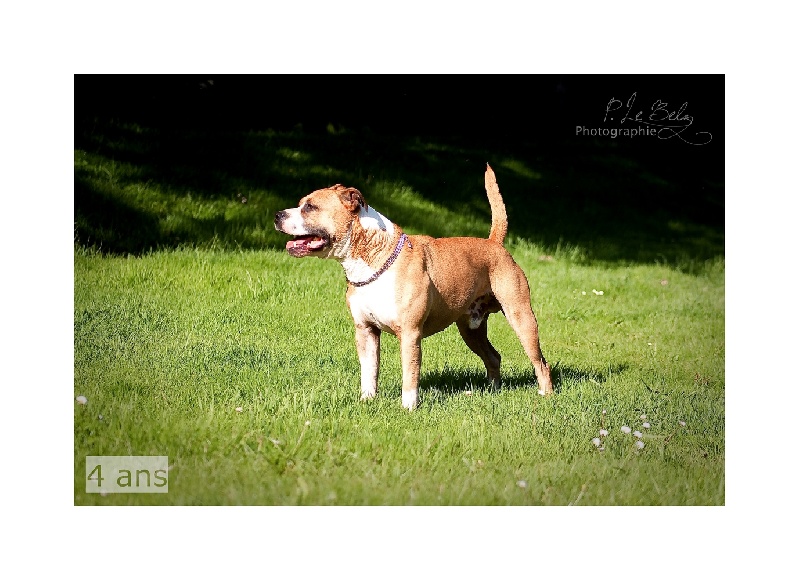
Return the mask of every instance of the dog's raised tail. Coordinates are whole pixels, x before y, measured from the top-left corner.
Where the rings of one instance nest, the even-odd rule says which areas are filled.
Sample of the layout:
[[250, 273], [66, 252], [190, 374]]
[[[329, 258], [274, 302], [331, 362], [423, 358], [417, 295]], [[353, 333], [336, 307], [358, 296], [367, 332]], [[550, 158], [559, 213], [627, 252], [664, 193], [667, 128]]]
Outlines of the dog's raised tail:
[[495, 175], [488, 163], [485, 175], [485, 186], [491, 209], [492, 219], [489, 239], [502, 245], [508, 230], [508, 223], [506, 209], [499, 190]]

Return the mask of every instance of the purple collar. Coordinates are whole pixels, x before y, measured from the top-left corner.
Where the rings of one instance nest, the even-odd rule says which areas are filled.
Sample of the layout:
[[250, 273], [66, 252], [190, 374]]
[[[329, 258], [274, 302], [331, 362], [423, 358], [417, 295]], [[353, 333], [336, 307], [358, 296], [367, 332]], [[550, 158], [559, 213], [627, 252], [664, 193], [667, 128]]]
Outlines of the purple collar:
[[395, 249], [386, 262], [382, 267], [366, 280], [358, 282], [354, 282], [347, 279], [348, 283], [356, 287], [361, 287], [373, 282], [383, 274], [393, 263], [397, 258], [402, 250], [403, 244], [407, 242], [409, 248], [413, 248], [411, 243], [406, 234], [402, 233]]

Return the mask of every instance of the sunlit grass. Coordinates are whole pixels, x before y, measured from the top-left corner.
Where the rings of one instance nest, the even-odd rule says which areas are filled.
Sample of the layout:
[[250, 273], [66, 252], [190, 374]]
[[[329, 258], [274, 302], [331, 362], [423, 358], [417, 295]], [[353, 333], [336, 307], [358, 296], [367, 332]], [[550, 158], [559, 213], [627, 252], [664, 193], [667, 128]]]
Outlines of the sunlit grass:
[[[338, 266], [324, 261], [291, 259], [282, 252], [163, 251], [138, 258], [111, 258], [77, 249], [75, 257], [75, 395], [87, 397], [86, 405], [75, 402], [75, 503], [266, 504], [570, 504], [640, 504], [724, 504], [724, 370], [723, 277], [713, 271], [698, 277], [655, 266], [617, 269], [574, 264], [565, 260], [539, 261], [535, 248], [514, 254], [529, 275], [545, 353], [555, 368], [557, 394], [547, 399], [537, 396], [529, 363], [502, 315], [492, 316], [489, 335], [503, 356], [504, 385], [498, 392], [488, 389], [479, 360], [466, 349], [454, 329], [425, 340], [421, 407], [411, 414], [400, 408], [400, 363], [396, 339], [384, 335], [379, 397], [369, 404], [359, 401], [358, 372], [351, 321], [343, 303], [344, 282]], [[168, 455], [172, 466], [168, 495], [100, 495], [84, 493], [84, 458], [88, 455]], [[618, 431], [644, 414], [650, 422], [641, 451], [633, 448], [635, 438]], [[601, 416], [610, 432], [601, 455], [591, 441], [601, 428]], [[687, 427], [665, 441], [679, 420]], [[603, 296], [581, 290], [602, 287]]]
[[[335, 126], [323, 134], [294, 131], [231, 132], [158, 130], [132, 124], [110, 122], [84, 126], [76, 134], [75, 169], [74, 394], [75, 422], [75, 504], [606, 504], [649, 505], [723, 504], [725, 500], [724, 249], [722, 229], [660, 208], [677, 189], [629, 160], [601, 154], [575, 172], [573, 159], [556, 159], [524, 149], [488, 151], [483, 145], [419, 138], [392, 138]], [[338, 182], [360, 187], [368, 202], [409, 232], [443, 236], [487, 236], [491, 219], [482, 174], [488, 160], [495, 168], [511, 221], [506, 245], [528, 276], [544, 352], [554, 369], [555, 396], [538, 397], [530, 363], [502, 314], [490, 318], [490, 338], [502, 355], [503, 387], [490, 390], [481, 364], [453, 328], [424, 341], [420, 408], [411, 414], [400, 407], [401, 370], [397, 340], [383, 336], [379, 395], [373, 402], [359, 402], [359, 371], [341, 267], [329, 261], [292, 259], [282, 250], [286, 239], [271, 225], [276, 211], [294, 205], [306, 192]], [[84, 460], [87, 455], [168, 455], [171, 481], [167, 495], [100, 495], [84, 493]]]

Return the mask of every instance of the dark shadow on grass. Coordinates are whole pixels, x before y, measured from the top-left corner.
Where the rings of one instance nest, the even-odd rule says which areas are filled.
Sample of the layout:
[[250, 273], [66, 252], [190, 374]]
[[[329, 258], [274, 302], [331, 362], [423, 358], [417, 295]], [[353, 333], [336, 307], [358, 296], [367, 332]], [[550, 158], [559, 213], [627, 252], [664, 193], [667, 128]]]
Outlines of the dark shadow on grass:
[[[271, 229], [272, 216], [312, 190], [340, 182], [359, 188], [369, 202], [407, 230], [434, 235], [487, 235], [491, 216], [483, 185], [485, 163], [493, 164], [508, 211], [511, 235], [526, 238], [551, 252], [560, 247], [579, 247], [589, 260], [653, 263], [699, 262], [724, 256], [724, 155], [721, 136], [709, 146], [695, 147], [678, 141], [594, 139], [574, 136], [574, 123], [588, 123], [602, 114], [608, 93], [642, 85], [640, 79], [533, 79], [542, 91], [560, 83], [575, 87], [571, 92], [524, 98], [519, 78], [493, 78], [491, 96], [476, 96], [484, 77], [445, 83], [391, 76], [395, 92], [382, 97], [392, 115], [367, 116], [358, 106], [374, 89], [371, 78], [322, 78], [324, 85], [351, 87], [310, 111], [292, 100], [316, 86], [315, 79], [221, 79], [214, 85], [192, 77], [161, 80], [122, 77], [113, 82], [76, 77], [75, 149], [89, 157], [88, 165], [75, 167], [75, 218], [77, 243], [117, 254], [184, 245], [282, 249], [286, 239]], [[709, 103], [723, 96], [724, 84], [683, 81], [688, 98], [703, 94]], [[393, 193], [404, 187], [443, 211], [443, 215], [413, 207]], [[465, 217], [463, 229], [455, 232], [445, 215]], [[96, 168], [116, 164], [117, 172], [106, 180]], [[247, 198], [248, 204], [235, 213], [224, 204]], [[264, 107], [263, 93], [271, 91], [278, 106]], [[144, 199], [130, 200], [130, 186], [142, 188]], [[204, 218], [194, 216], [196, 209], [216, 203]], [[646, 81], [656, 88], [678, 82], [670, 76], [664, 82]], [[185, 197], [190, 203], [173, 203]]]
[[94, 186], [87, 181], [76, 176], [74, 193], [75, 209], [75, 235], [78, 242], [85, 246], [91, 246], [103, 252], [115, 254], [137, 254], [162, 243], [157, 217], [131, 206], [113, 192]]
[[630, 367], [627, 363], [620, 363], [610, 364], [601, 370], [583, 369], [570, 366], [565, 366], [557, 363], [552, 366], [552, 376], [555, 392], [560, 393], [565, 384], [573, 384], [585, 382], [591, 382], [600, 386], [612, 377], [625, 371]]
[[[460, 370], [446, 368], [437, 370], [425, 372], [420, 376], [420, 387], [423, 397], [426, 390], [435, 389], [446, 396], [450, 396], [462, 393], [466, 390], [477, 390], [493, 393], [507, 390], [528, 389], [536, 392], [538, 385], [532, 368], [522, 373], [511, 373], [501, 370], [502, 376], [501, 386], [497, 389], [487, 380], [485, 372], [473, 369]], [[583, 382], [590, 382], [601, 385], [614, 375], [624, 372], [629, 366], [624, 363], [612, 364], [602, 370], [583, 369], [556, 363], [551, 365], [551, 374], [555, 394], [562, 393], [565, 384], [572, 385]]]

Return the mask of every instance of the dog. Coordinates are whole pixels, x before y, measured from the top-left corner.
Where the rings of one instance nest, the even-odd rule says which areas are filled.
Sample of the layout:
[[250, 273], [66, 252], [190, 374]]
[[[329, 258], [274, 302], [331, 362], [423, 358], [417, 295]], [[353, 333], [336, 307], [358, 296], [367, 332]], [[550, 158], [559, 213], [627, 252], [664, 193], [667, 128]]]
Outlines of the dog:
[[487, 163], [485, 186], [492, 213], [492, 222], [488, 239], [469, 237], [438, 238], [422, 235], [406, 235], [402, 229], [367, 204], [360, 190], [339, 184], [315, 191], [302, 198], [297, 207], [278, 211], [273, 222], [276, 230], [294, 237], [285, 246], [292, 257], [316, 257], [336, 260], [342, 265], [347, 281], [346, 302], [355, 324], [355, 339], [361, 371], [361, 400], [368, 400], [376, 396], [379, 367], [381, 332], [387, 332], [397, 336], [401, 349], [402, 377], [402, 405], [410, 411], [418, 406], [422, 339], [439, 332], [455, 323], [466, 345], [483, 360], [489, 381], [499, 388], [501, 357], [487, 337], [487, 321], [489, 314], [502, 311], [516, 334], [533, 366], [541, 395], [553, 393], [550, 368], [541, 351], [537, 321], [531, 307], [528, 279], [503, 245], [508, 226], [506, 211], [493, 170]]

